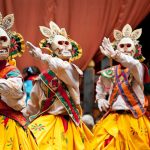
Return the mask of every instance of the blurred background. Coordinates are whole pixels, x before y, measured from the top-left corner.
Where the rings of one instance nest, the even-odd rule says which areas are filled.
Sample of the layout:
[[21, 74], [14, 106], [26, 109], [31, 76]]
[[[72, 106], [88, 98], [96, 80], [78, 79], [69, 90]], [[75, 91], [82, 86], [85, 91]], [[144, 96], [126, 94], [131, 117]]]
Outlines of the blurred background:
[[[3, 16], [12, 13], [14, 14], [15, 18], [14, 30], [22, 34], [25, 40], [31, 42], [37, 46], [39, 42], [43, 37], [39, 30], [39, 26], [49, 26], [49, 21], [53, 21], [61, 27], [64, 27], [71, 38], [80, 44], [83, 50], [83, 56], [78, 60], [74, 63], [79, 66], [84, 72], [84, 77], [81, 82], [81, 97], [84, 113], [88, 113], [92, 114], [97, 115], [96, 107], [94, 103], [95, 95], [95, 85], [97, 78], [96, 72], [100, 70], [109, 66], [110, 61], [106, 58], [100, 53], [99, 46], [104, 36], [109, 37], [113, 42], [113, 38], [112, 34], [114, 29], [121, 30], [123, 26], [127, 23], [131, 25], [133, 29], [138, 28], [143, 28], [143, 33], [139, 40], [143, 47], [142, 51], [144, 56], [146, 59], [144, 63], [150, 67], [150, 4], [150, 0], [0, 0], [0, 11]], [[21, 71], [25, 68], [31, 66], [37, 66], [41, 71], [47, 67], [44, 64], [29, 55], [28, 51], [27, 49], [21, 58], [17, 58], [17, 66]]]

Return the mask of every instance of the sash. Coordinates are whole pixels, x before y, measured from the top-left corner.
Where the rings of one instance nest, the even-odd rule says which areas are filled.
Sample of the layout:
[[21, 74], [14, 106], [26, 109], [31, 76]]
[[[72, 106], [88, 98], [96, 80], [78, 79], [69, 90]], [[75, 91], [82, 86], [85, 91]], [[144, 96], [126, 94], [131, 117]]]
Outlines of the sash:
[[129, 71], [128, 69], [124, 70], [121, 70], [121, 66], [119, 65], [117, 66], [115, 66], [115, 74], [116, 82], [113, 89], [112, 93], [110, 97], [110, 104], [112, 105], [113, 103], [116, 99], [118, 95], [118, 93], [120, 94], [128, 107], [132, 113], [135, 118], [139, 118], [141, 116], [145, 113], [145, 110], [136, 94], [133, 90], [128, 80], [127, 73], [128, 75]]
[[47, 70], [47, 71], [39, 75], [40, 78], [47, 87], [49, 89], [48, 94], [49, 95], [47, 99], [44, 102], [41, 108], [43, 108], [40, 110], [44, 111], [48, 110], [48, 109], [54, 101], [56, 97], [57, 98], [58, 98], [64, 106], [69, 115], [76, 125], [79, 125], [80, 121], [80, 116], [77, 108], [76, 107], [74, 102], [70, 95], [66, 85], [56, 77], [55, 73], [50, 70]]
[[4, 68], [5, 69], [0, 70], [0, 78], [2, 78], [6, 79], [7, 78], [7, 74], [11, 71], [15, 69], [16, 71], [16, 67], [14, 66], [9, 65]]

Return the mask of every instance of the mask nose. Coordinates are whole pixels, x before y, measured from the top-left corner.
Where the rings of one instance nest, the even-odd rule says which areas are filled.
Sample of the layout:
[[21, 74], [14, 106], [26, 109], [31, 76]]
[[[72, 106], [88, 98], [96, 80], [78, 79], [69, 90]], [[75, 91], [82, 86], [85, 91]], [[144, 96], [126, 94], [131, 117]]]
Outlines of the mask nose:
[[128, 50], [128, 48], [125, 44], [124, 48], [124, 52], [127, 52]]

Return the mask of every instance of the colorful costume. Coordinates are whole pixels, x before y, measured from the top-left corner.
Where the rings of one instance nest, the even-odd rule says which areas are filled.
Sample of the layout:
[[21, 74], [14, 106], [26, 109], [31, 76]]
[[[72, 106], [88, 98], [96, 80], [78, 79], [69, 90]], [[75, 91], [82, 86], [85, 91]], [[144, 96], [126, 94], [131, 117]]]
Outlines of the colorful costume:
[[[141, 47], [138, 43], [137, 39], [141, 36], [141, 29], [134, 30], [133, 33], [131, 26], [127, 24], [122, 31], [114, 30], [114, 36], [116, 40], [113, 44], [114, 48], [110, 45], [109, 39], [104, 38], [102, 45], [100, 48], [102, 53], [108, 57], [113, 59], [119, 63], [119, 65], [113, 66], [104, 70], [100, 71], [101, 76], [99, 78], [96, 88], [96, 98], [98, 102], [98, 106], [101, 111], [103, 110], [107, 111], [103, 118], [95, 125], [94, 130], [94, 140], [92, 141], [96, 143], [95, 149], [100, 149], [107, 150], [105, 149], [114, 150], [133, 150], [150, 149], [150, 123], [146, 114], [147, 100], [144, 95], [143, 90], [143, 86], [144, 80], [147, 76], [146, 67], [141, 63], [144, 59], [141, 53]], [[105, 99], [108, 95], [108, 100]], [[114, 49], [118, 49], [114, 51]]]
[[24, 49], [24, 41], [21, 35], [18, 33], [10, 31], [11, 28], [14, 22], [14, 18], [13, 14], [8, 15], [2, 19], [2, 16], [0, 12], [0, 130], [1, 134], [0, 145], [0, 149], [3, 150], [36, 150], [38, 149], [35, 141], [32, 135], [27, 127], [27, 121], [23, 115], [22, 115], [21, 111], [25, 106], [25, 101], [26, 95], [23, 89], [23, 85], [22, 76], [19, 70], [11, 63], [15, 64], [15, 60], [12, 59], [17, 56], [21, 56], [22, 53]]
[[41, 48], [48, 49], [51, 55], [46, 54], [42, 54], [41, 50], [28, 42], [32, 54], [47, 63], [49, 67], [49, 69], [42, 73], [39, 77], [35, 83], [31, 93], [31, 101], [29, 101], [27, 108], [24, 112], [24, 115], [29, 118], [30, 121], [34, 120], [29, 127], [33, 132], [37, 140], [38, 145], [41, 150], [47, 150], [51, 149], [62, 150], [66, 149], [71, 150], [92, 149], [89, 141], [92, 137], [92, 134], [89, 130], [80, 119], [81, 113], [80, 103], [79, 82], [80, 75], [82, 75], [82, 71], [75, 65], [70, 62], [80, 57], [81, 53], [81, 50], [78, 44], [74, 40], [69, 39], [65, 29], [60, 29], [54, 22], [50, 22], [50, 29], [46, 27], [40, 27], [42, 34], [48, 38], [43, 40], [40, 43]]

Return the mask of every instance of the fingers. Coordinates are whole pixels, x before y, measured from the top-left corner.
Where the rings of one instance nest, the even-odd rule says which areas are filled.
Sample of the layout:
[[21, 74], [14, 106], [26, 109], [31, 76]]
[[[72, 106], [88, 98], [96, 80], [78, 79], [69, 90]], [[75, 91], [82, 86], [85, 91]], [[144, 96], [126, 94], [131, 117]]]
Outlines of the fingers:
[[36, 48], [31, 42], [27, 41], [26, 44], [29, 48], [34, 49]]
[[105, 108], [104, 106], [103, 109], [106, 113], [107, 109], [106, 106]]
[[101, 45], [100, 47], [101, 53], [107, 56], [103, 47]]
[[106, 37], [103, 39], [102, 45], [105, 50], [109, 51], [109, 47], [108, 40]]
[[102, 112], [103, 111], [101, 107], [99, 107], [100, 112]]
[[109, 43], [107, 41], [109, 40], [105, 37], [104, 37], [103, 41], [104, 45], [107, 45]]
[[109, 37], [108, 39], [108, 44], [111, 44]]
[[108, 110], [109, 106], [109, 105], [108, 101], [105, 101], [104, 104], [103, 110], [106, 111]]
[[102, 46], [99, 46], [99, 47], [101, 51], [102, 53], [103, 51], [103, 50]]
[[106, 56], [109, 57], [110, 57], [110, 55], [109, 51], [105, 48], [104, 49], [101, 45], [100, 47], [101, 53]]
[[29, 49], [29, 52], [33, 57], [34, 55], [33, 51], [30, 51]]
[[103, 111], [107, 111], [110, 106], [108, 101], [104, 99], [100, 99], [98, 102], [98, 107], [101, 112]]

